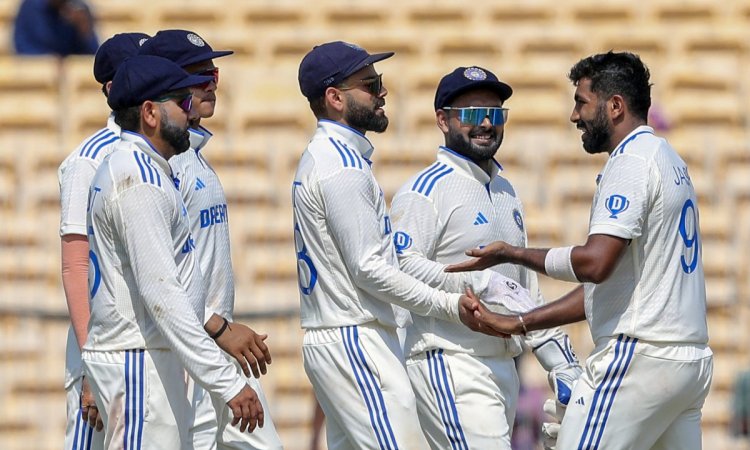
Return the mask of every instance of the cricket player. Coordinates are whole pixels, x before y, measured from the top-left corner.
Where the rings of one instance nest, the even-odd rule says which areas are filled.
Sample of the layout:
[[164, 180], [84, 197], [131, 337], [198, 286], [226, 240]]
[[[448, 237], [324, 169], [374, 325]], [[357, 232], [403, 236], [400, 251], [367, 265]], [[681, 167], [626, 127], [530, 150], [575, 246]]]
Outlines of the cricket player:
[[317, 129], [300, 160], [293, 184], [294, 226], [301, 300], [301, 323], [305, 331], [303, 342], [304, 366], [326, 418], [328, 449], [428, 449], [417, 417], [416, 400], [410, 386], [396, 330], [408, 317], [402, 307], [423, 315], [457, 323], [467, 319], [460, 305], [471, 304], [477, 299], [470, 291], [465, 295], [437, 290], [400, 271], [392, 242], [390, 221], [386, 213], [384, 196], [370, 168], [374, 148], [365, 135], [366, 131], [384, 132], [389, 122], [383, 109], [387, 93], [380, 74], [375, 71], [374, 63], [393, 56], [393, 52], [372, 54], [353, 44], [336, 41], [316, 46], [303, 58], [299, 70], [300, 87], [318, 121]]
[[90, 381], [105, 423], [105, 448], [189, 449], [188, 434], [191, 418], [191, 406], [186, 395], [185, 370], [208, 391], [224, 400], [233, 411], [234, 421], [243, 432], [263, 425], [263, 411], [257, 396], [216, 345], [226, 330], [226, 324], [214, 329], [204, 328], [205, 292], [186, 209], [166, 160], [189, 149], [188, 123], [198, 117], [192, 106], [190, 87], [213, 81], [213, 77], [190, 75], [170, 60], [154, 56], [134, 56], [122, 63], [114, 77], [108, 101], [122, 130], [121, 142], [99, 168], [91, 184], [88, 217], [88, 232], [91, 245], [89, 275], [91, 314], [88, 337], [83, 352], [84, 370]]
[[[71, 320], [66, 349], [65, 383], [67, 410], [65, 450], [102, 449], [104, 433], [94, 433], [94, 428], [88, 425], [89, 415], [94, 423], [98, 422], [98, 432], [102, 427], [88, 383], [82, 375], [81, 349], [86, 340], [89, 315], [88, 271], [89, 249], [86, 227], [86, 211], [90, 183], [97, 169], [106, 156], [110, 154], [119, 140], [120, 128], [114, 121], [114, 117], [111, 113], [106, 126], [84, 140], [63, 162], [58, 171], [61, 199], [61, 219], [60, 226], [62, 265], [62, 279]], [[117, 67], [125, 58], [136, 55], [142, 43], [150, 37], [142, 33], [121, 33], [111, 37], [100, 46], [95, 56], [93, 69], [94, 77], [102, 86], [103, 94], [107, 96]]]
[[575, 86], [575, 104], [570, 120], [580, 129], [585, 152], [610, 154], [599, 178], [591, 212], [588, 240], [584, 245], [545, 249], [528, 249], [500, 241], [466, 253], [477, 258], [452, 266], [450, 270], [481, 269], [501, 263], [516, 263], [561, 280], [584, 284], [559, 300], [520, 315], [496, 315], [477, 303], [475, 315], [483, 324], [477, 328], [486, 332], [518, 334], [588, 319], [595, 347], [586, 364], [586, 370], [574, 389], [560, 428], [557, 450], [582, 449], [689, 449], [701, 449], [701, 410], [711, 382], [713, 365], [706, 324], [706, 301], [696, 194], [685, 163], [665, 139], [656, 136], [646, 120], [651, 101], [649, 71], [636, 54], [610, 52], [586, 57], [573, 66], [568, 76]]
[[[270, 418], [267, 402], [259, 381], [260, 374], [266, 374], [266, 364], [271, 362], [270, 352], [264, 341], [267, 335], [259, 335], [244, 325], [232, 322], [235, 296], [234, 280], [230, 249], [227, 201], [220, 180], [204, 155], [206, 146], [212, 136], [211, 132], [201, 125], [201, 119], [213, 117], [216, 105], [219, 70], [212, 61], [216, 58], [232, 55], [233, 51], [216, 51], [195, 32], [184, 30], [161, 30], [141, 49], [140, 53], [165, 57], [180, 65], [187, 73], [211, 76], [213, 81], [192, 87], [193, 106], [197, 111], [197, 117], [189, 122], [190, 149], [171, 158], [169, 163], [173, 171], [173, 177], [185, 203], [191, 223], [191, 231], [207, 293], [205, 315], [208, 320], [213, 317], [229, 321], [225, 338], [241, 343], [233, 353], [236, 357], [238, 374], [244, 373], [247, 383], [258, 395], [264, 410], [264, 426], [250, 434], [242, 433], [230, 424], [232, 418], [231, 411], [220, 398], [212, 399], [201, 386], [189, 380], [191, 399], [194, 409], [194, 418], [190, 434], [192, 448], [202, 450], [219, 448], [226, 449], [282, 449], [282, 444]], [[236, 360], [227, 354], [231, 362]], [[248, 365], [252, 368], [252, 377]]]
[[[438, 148], [437, 161], [408, 180], [394, 196], [391, 211], [395, 245], [401, 269], [431, 286], [450, 292], [461, 292], [468, 283], [487, 305], [494, 300], [493, 292], [497, 284], [505, 288], [508, 282], [532, 292], [525, 304], [491, 304], [492, 310], [519, 313], [543, 304], [535, 272], [518, 265], [497, 266], [479, 273], [477, 277], [465, 276], [472, 273], [445, 273], [444, 265], [463, 261], [466, 248], [481, 247], [499, 238], [525, 248], [527, 242], [521, 201], [510, 182], [501, 173], [503, 167], [493, 158], [503, 139], [508, 110], [503, 104], [512, 94], [512, 88], [487, 69], [471, 66], [457, 68], [440, 80], [435, 97], [436, 123], [445, 136], [445, 145]], [[405, 349], [409, 377], [416, 396], [420, 420], [432, 449], [511, 449], [511, 438], [520, 384], [513, 359], [522, 353], [521, 338], [499, 339], [472, 331], [463, 325], [434, 318], [412, 315], [413, 324], [408, 327]], [[562, 403], [567, 403], [573, 383], [581, 373], [580, 365], [570, 347], [569, 338], [558, 327], [547, 331], [529, 333], [523, 339], [550, 375], [550, 382]]]

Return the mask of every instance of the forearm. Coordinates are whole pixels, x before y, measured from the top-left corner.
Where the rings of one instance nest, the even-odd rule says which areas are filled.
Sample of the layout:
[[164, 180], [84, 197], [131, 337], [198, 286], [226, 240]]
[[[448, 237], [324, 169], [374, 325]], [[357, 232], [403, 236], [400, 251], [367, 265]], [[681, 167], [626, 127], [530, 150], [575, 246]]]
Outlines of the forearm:
[[71, 322], [79, 348], [82, 348], [86, 341], [90, 314], [88, 292], [88, 261], [89, 245], [86, 236], [72, 234], [63, 236], [61, 240], [62, 272], [62, 281]]
[[449, 273], [444, 271], [445, 265], [428, 259], [419, 255], [407, 255], [399, 258], [399, 262], [401, 270], [417, 279], [434, 288], [453, 293], [463, 293], [467, 285], [471, 287], [475, 293], [479, 295], [487, 289], [491, 274], [488, 270], [475, 272]]
[[545, 265], [545, 259], [549, 250], [550, 249], [539, 249], [520, 247], [511, 246], [508, 251], [508, 262], [524, 266], [542, 274], [546, 274]]
[[584, 295], [584, 290], [582, 285], [555, 301], [523, 314], [522, 319], [527, 331], [531, 331], [556, 327], [585, 320]]

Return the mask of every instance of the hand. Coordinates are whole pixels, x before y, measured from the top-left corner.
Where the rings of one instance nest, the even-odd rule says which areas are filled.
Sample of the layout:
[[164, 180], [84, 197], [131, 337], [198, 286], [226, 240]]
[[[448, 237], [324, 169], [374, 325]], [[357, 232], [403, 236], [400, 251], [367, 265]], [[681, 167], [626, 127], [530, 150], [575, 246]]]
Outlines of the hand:
[[264, 424], [264, 411], [256, 393], [253, 389], [245, 385], [239, 393], [227, 403], [233, 414], [232, 426], [239, 426], [241, 432], [247, 431], [251, 433], [257, 426], [262, 428]]
[[469, 328], [475, 331], [494, 336], [506, 338], [510, 336], [506, 334], [497, 332], [497, 331], [485, 325], [479, 320], [477, 318], [477, 312], [485, 312], [491, 314], [482, 304], [472, 291], [470, 287], [466, 287], [465, 295], [462, 295], [459, 301], [459, 316], [461, 321]]
[[81, 413], [83, 421], [89, 423], [89, 425], [97, 431], [101, 431], [103, 428], [103, 422], [101, 416], [95, 403], [94, 397], [89, 385], [87, 378], [82, 376], [81, 393]]
[[272, 360], [268, 346], [263, 342], [269, 337], [265, 334], [258, 334], [248, 327], [239, 323], [234, 322], [229, 324], [225, 332], [220, 336], [216, 340], [217, 345], [237, 360], [246, 376], [249, 377], [251, 373], [250, 368], [255, 378], [259, 378], [261, 374], [267, 374], [267, 364], [271, 364]]
[[447, 266], [445, 269], [446, 272], [457, 272], [483, 270], [498, 264], [509, 262], [508, 255], [513, 246], [502, 241], [496, 241], [484, 247], [472, 249], [465, 251], [466, 255], [475, 257], [475, 259], [469, 260], [459, 263]]
[[565, 410], [565, 406], [553, 399], [547, 399], [543, 406], [543, 411], [553, 419], [549, 422], [544, 422], [542, 425], [542, 437], [544, 450], [556, 450], [557, 439], [561, 425], [561, 423]]
[[[523, 334], [523, 327], [517, 315], [504, 315], [495, 313], [480, 304], [474, 311], [474, 318], [481, 323], [485, 334], [489, 334], [506, 337]], [[489, 333], [484, 330], [493, 330]]]

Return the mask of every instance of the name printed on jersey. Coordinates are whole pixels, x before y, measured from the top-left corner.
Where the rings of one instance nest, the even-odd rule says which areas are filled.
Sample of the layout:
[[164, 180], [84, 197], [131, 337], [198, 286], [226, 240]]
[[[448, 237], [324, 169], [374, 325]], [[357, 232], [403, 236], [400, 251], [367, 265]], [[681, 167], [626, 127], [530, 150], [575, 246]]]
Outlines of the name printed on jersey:
[[219, 204], [206, 209], [200, 210], [200, 222], [201, 228], [204, 228], [212, 226], [216, 224], [226, 223], [228, 219], [227, 208], [227, 204]]

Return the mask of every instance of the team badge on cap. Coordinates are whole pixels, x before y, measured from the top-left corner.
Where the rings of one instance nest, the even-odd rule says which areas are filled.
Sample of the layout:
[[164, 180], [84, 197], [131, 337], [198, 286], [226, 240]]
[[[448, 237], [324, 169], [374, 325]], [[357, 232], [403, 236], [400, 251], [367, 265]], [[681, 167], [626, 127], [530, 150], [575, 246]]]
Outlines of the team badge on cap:
[[147, 38], [143, 38], [139, 40], [138, 45], [141, 46], [149, 39]]
[[468, 67], [464, 72], [464, 76], [468, 79], [474, 81], [481, 81], [487, 79], [487, 74], [481, 69], [477, 67]]
[[206, 45], [202, 38], [195, 34], [191, 33], [187, 34], [187, 39], [193, 44], [198, 47], [203, 47]]

